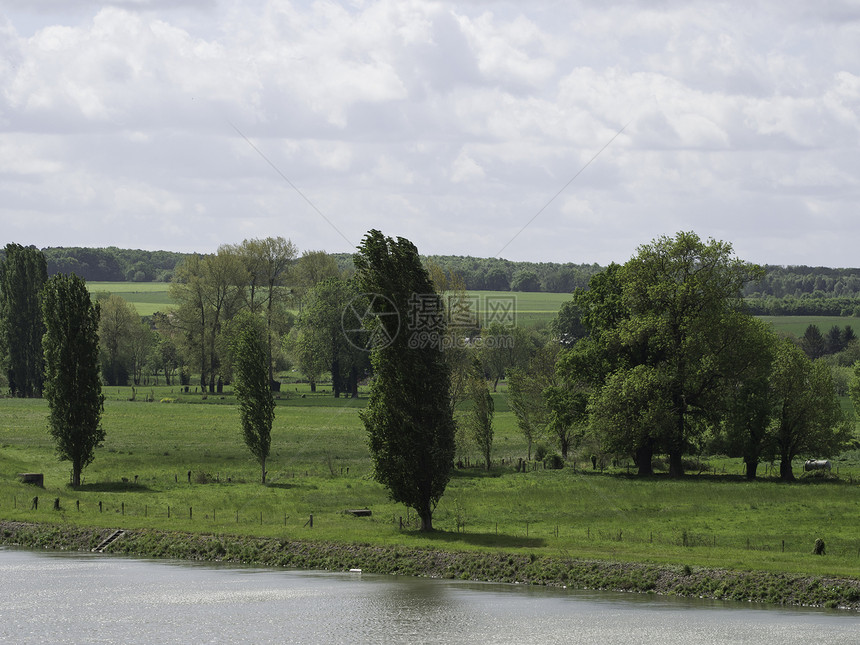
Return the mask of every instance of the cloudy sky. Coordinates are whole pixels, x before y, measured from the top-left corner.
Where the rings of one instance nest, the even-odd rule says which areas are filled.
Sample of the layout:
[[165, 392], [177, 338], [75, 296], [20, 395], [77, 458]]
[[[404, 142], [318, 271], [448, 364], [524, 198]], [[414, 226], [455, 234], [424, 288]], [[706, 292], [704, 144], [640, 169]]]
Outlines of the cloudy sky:
[[850, 0], [707, 2], [701, 0], [456, 2], [413, 0], [292, 1], [284, 0], [0, 0], [0, 241], [44, 246], [109, 246], [206, 252], [248, 238], [281, 235], [304, 250], [351, 251], [370, 227], [411, 239], [423, 252], [539, 261], [624, 262], [644, 243], [683, 230], [731, 242], [739, 258], [764, 263], [860, 267], [860, 4]]

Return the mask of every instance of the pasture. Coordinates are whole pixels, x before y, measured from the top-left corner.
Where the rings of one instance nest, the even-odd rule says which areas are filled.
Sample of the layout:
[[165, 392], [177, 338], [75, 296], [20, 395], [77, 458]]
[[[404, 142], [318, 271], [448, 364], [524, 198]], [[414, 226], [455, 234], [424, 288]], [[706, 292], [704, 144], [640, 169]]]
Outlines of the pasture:
[[799, 338], [803, 336], [809, 324], [816, 324], [824, 335], [835, 325], [841, 329], [847, 326], [851, 326], [855, 333], [860, 335], [860, 317], [852, 316], [760, 316], [761, 319], [771, 324], [777, 332], [787, 333]]
[[150, 316], [158, 311], [165, 311], [175, 306], [169, 295], [169, 283], [159, 282], [88, 282], [87, 287], [91, 294], [97, 294], [101, 292], [118, 295], [134, 306], [140, 316]]
[[[512, 307], [514, 324], [528, 328], [543, 328], [554, 318], [563, 303], [571, 298], [570, 294], [559, 293], [489, 291], [473, 291], [469, 294], [477, 308], [476, 312], [480, 321], [485, 321], [501, 308]], [[105, 292], [117, 294], [135, 306], [140, 316], [148, 316], [157, 311], [164, 311], [176, 305], [169, 297], [169, 284], [158, 282], [91, 282], [87, 285], [91, 293]], [[841, 327], [849, 325], [860, 335], [860, 317], [822, 316], [761, 316], [778, 331], [791, 334], [797, 337], [801, 337], [809, 324], [816, 324], [824, 334], [834, 325]]]
[[[458, 455], [465, 467], [457, 469], [434, 515], [435, 535], [419, 534], [410, 510], [389, 500], [385, 490], [372, 479], [372, 467], [359, 414], [367, 399], [337, 399], [322, 393], [311, 395], [304, 386], [291, 385], [278, 401], [267, 485], [259, 484], [260, 471], [242, 442], [238, 414], [231, 394], [209, 395], [167, 387], [137, 388], [133, 402], [131, 388], [108, 388], [103, 423], [107, 436], [77, 491], [68, 487], [69, 464], [57, 461], [46, 427], [47, 405], [41, 400], [0, 399], [0, 517], [10, 520], [60, 522], [83, 526], [160, 529], [388, 545], [429, 546], [454, 550], [504, 551], [579, 558], [860, 577], [860, 455], [851, 454], [834, 461], [834, 479], [803, 478], [801, 461], [794, 463], [799, 482], [788, 486], [766, 476], [752, 483], [742, 480], [739, 460], [722, 457], [705, 460], [682, 479], [672, 480], [661, 474], [643, 481], [628, 474], [628, 462], [607, 460], [595, 470], [586, 451], [561, 470], [546, 470], [535, 461], [522, 473], [515, 466], [526, 454], [526, 446], [500, 392], [497, 396], [493, 469], [488, 472], [476, 466], [477, 452], [465, 447]], [[18, 482], [17, 472], [44, 472], [44, 490]], [[810, 555], [816, 538], [826, 541], [826, 556]], [[344, 510], [370, 508], [372, 517], [353, 517]]]

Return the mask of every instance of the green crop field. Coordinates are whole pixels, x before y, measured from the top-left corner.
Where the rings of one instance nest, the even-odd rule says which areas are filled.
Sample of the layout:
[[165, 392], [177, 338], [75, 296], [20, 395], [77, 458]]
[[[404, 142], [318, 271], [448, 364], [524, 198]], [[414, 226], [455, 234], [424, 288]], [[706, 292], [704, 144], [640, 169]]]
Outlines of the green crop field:
[[141, 316], [149, 316], [158, 311], [165, 311], [175, 305], [169, 296], [169, 283], [159, 282], [89, 282], [87, 286], [92, 295], [101, 292], [105, 292], [118, 295], [134, 306]]
[[[480, 321], [494, 319], [512, 321], [517, 325], [529, 328], [545, 327], [556, 315], [562, 304], [571, 299], [571, 295], [563, 293], [490, 291], [473, 291], [469, 293]], [[156, 282], [91, 282], [87, 284], [91, 293], [106, 292], [118, 295], [133, 305], [141, 316], [151, 315], [157, 311], [164, 311], [176, 305], [169, 297], [169, 284]], [[770, 322], [776, 330], [801, 337], [809, 324], [816, 324], [824, 334], [834, 325], [841, 327], [851, 325], [860, 334], [860, 317], [818, 316], [761, 316], [763, 320]]]
[[856, 333], [860, 334], [860, 317], [850, 316], [762, 316], [761, 319], [770, 323], [776, 331], [791, 334], [797, 337], [802, 337], [807, 327], [811, 324], [816, 324], [825, 335], [834, 325], [843, 328], [847, 325], [852, 327]]
[[[230, 392], [205, 397], [192, 386], [187, 394], [176, 387], [108, 388], [103, 423], [107, 436], [77, 491], [68, 487], [69, 464], [57, 461], [46, 427], [47, 404], [40, 400], [0, 399], [0, 517], [10, 520], [60, 522], [84, 526], [167, 529], [379, 544], [431, 545], [452, 550], [497, 550], [572, 557], [860, 577], [860, 455], [849, 454], [834, 462], [834, 479], [827, 481], [808, 479], [787, 486], [768, 477], [749, 483], [740, 478], [740, 460], [717, 458], [705, 461], [685, 478], [673, 480], [662, 474], [643, 481], [629, 474], [626, 459], [596, 471], [585, 453], [561, 470], [544, 470], [540, 463], [530, 463], [525, 473], [514, 467], [527, 452], [502, 393], [497, 394], [493, 469], [489, 472], [473, 466], [478, 456], [467, 449], [457, 456], [467, 467], [457, 469], [434, 515], [435, 535], [415, 532], [414, 514], [389, 500], [385, 490], [373, 480], [365, 433], [358, 415], [366, 400], [335, 399], [325, 393], [310, 394], [304, 385], [286, 385], [278, 400], [267, 486], [259, 484], [259, 469], [242, 442], [238, 413]], [[21, 472], [44, 472], [45, 489], [34, 488], [17, 481]], [[810, 555], [816, 537], [826, 541], [827, 556]], [[344, 513], [344, 509], [371, 508], [373, 516], [361, 519]], [[41, 499], [35, 510], [31, 498]], [[800, 461], [794, 469], [802, 477]]]

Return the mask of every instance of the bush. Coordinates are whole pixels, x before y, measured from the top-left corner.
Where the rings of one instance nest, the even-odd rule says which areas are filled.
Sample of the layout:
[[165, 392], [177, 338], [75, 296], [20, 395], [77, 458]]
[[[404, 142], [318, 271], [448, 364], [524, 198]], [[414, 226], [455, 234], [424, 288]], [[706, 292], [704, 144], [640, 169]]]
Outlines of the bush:
[[543, 460], [545, 468], [550, 469], [563, 469], [564, 465], [564, 461], [562, 457], [556, 453], [552, 453], [545, 456]]
[[538, 443], [535, 448], [534, 455], [535, 460], [539, 461], [543, 461], [549, 452], [548, 446], [542, 443]]

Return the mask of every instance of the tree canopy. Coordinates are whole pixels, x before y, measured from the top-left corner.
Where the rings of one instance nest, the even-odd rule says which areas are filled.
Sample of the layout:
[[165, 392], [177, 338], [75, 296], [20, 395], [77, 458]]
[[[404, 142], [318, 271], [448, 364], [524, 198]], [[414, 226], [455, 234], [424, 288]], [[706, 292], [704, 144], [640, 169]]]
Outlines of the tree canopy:
[[80, 486], [82, 469], [93, 461], [95, 448], [104, 440], [105, 432], [101, 424], [103, 401], [99, 371], [99, 305], [92, 303], [84, 281], [75, 275], [67, 276], [58, 273], [47, 281], [42, 292], [42, 307], [46, 331], [44, 338], [45, 370], [45, 396], [49, 405], [49, 430], [55, 440], [59, 458], [72, 462], [72, 486]]
[[233, 364], [235, 379], [234, 388], [238, 403], [244, 441], [261, 466], [261, 483], [266, 484], [266, 462], [269, 455], [271, 443], [271, 430], [275, 414], [275, 405], [269, 384], [269, 368], [268, 349], [265, 337], [265, 331], [257, 318], [245, 311], [235, 323], [238, 329], [232, 344]]
[[[374, 374], [369, 402], [361, 417], [367, 431], [376, 480], [386, 486], [392, 499], [415, 509], [421, 521], [421, 530], [432, 531], [432, 514], [451, 477], [455, 445], [455, 425], [449, 404], [450, 388], [449, 368], [439, 348], [429, 343], [422, 343], [419, 328], [425, 314], [442, 311], [441, 300], [435, 292], [429, 274], [422, 264], [415, 246], [406, 239], [385, 237], [380, 231], [372, 230], [365, 236], [354, 257], [358, 290], [375, 296], [373, 314], [365, 319], [375, 338], [385, 339], [372, 349], [371, 360]], [[414, 314], [422, 314], [401, 327], [401, 320]], [[414, 309], [417, 295], [421, 297], [422, 307], [417, 313]], [[444, 319], [433, 318], [434, 324], [440, 324], [444, 333]]]
[[44, 328], [40, 299], [40, 292], [47, 279], [45, 256], [37, 249], [16, 244], [6, 244], [4, 257], [0, 262], [0, 364], [3, 368], [11, 395], [18, 397], [41, 397], [43, 386], [43, 360], [42, 339]]

